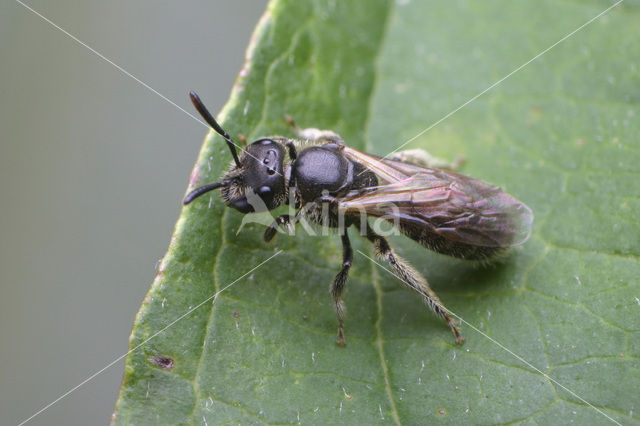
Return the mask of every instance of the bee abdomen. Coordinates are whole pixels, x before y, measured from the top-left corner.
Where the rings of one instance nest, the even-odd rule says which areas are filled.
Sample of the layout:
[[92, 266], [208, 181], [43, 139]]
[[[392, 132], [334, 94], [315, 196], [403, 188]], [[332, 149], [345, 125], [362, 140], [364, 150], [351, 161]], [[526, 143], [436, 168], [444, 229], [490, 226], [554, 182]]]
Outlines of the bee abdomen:
[[489, 261], [497, 258], [505, 254], [509, 248], [499, 247], [490, 247], [473, 245], [451, 240], [422, 227], [418, 227], [409, 223], [400, 222], [399, 226], [402, 233], [430, 250], [443, 254], [462, 259], [471, 260]]

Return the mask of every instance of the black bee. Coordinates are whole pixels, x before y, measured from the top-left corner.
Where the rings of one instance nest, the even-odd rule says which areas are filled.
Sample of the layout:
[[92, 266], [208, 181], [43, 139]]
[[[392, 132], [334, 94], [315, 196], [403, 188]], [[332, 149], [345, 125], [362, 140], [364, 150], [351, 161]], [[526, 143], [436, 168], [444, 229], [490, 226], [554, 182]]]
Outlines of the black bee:
[[530, 235], [533, 215], [529, 207], [495, 186], [448, 170], [424, 167], [415, 154], [398, 154], [402, 161], [370, 155], [346, 146], [340, 136], [333, 132], [314, 129], [296, 130], [304, 142], [281, 137], [261, 138], [251, 143], [238, 155], [233, 141], [214, 119], [194, 92], [189, 92], [193, 104], [210, 126], [225, 139], [234, 160], [219, 182], [199, 187], [188, 194], [184, 200], [185, 205], [206, 192], [219, 188], [225, 204], [245, 214], [255, 212], [258, 204], [268, 210], [293, 202], [298, 210], [295, 216], [281, 215], [265, 230], [264, 241], [270, 241], [281, 225], [292, 226], [303, 216], [322, 226], [338, 229], [343, 244], [343, 264], [329, 287], [338, 319], [338, 345], [345, 345], [344, 330], [345, 307], [342, 299], [353, 254], [347, 230], [350, 226], [357, 226], [366, 238], [372, 242], [379, 257], [389, 262], [396, 273], [409, 287], [420, 294], [429, 308], [448, 323], [458, 343], [465, 341], [449, 312], [419, 273], [393, 251], [386, 239], [373, 231], [366, 217], [382, 218], [396, 225], [402, 233], [431, 250], [462, 259], [487, 261], [497, 258], [512, 246], [524, 243]]

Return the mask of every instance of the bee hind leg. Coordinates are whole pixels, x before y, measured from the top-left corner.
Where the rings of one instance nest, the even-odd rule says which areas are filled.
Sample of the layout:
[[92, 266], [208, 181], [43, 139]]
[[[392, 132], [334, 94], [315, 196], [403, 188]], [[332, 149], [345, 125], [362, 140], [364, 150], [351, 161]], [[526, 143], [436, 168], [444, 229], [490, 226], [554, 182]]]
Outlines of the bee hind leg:
[[418, 293], [422, 296], [426, 305], [437, 315], [446, 321], [455, 337], [457, 343], [463, 343], [465, 338], [461, 335], [459, 326], [454, 322], [448, 309], [442, 303], [437, 296], [429, 286], [425, 278], [408, 263], [394, 252], [386, 239], [375, 233], [367, 222], [366, 227], [366, 236], [373, 244], [376, 250], [378, 257], [386, 261], [390, 264], [397, 275], [403, 282], [407, 286]]
[[429, 168], [435, 168], [446, 169], [454, 171], [458, 169], [465, 160], [464, 157], [458, 156], [453, 163], [447, 162], [447, 161], [433, 156], [425, 150], [419, 149], [411, 149], [407, 150], [394, 152], [389, 156], [390, 159], [418, 166]]
[[341, 234], [343, 249], [343, 260], [341, 269], [335, 277], [330, 286], [330, 292], [334, 302], [334, 306], [338, 319], [338, 333], [337, 344], [340, 346], [345, 346], [344, 329], [344, 319], [346, 313], [343, 298], [347, 277], [352, 263], [353, 253], [349, 238], [345, 228], [342, 235]]

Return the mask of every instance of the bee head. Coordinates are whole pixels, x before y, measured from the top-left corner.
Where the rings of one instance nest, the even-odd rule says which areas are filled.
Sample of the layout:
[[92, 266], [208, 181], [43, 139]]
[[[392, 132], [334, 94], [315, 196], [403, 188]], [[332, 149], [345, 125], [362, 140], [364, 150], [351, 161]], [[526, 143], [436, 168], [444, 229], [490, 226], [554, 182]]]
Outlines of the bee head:
[[284, 172], [284, 168], [285, 150], [281, 143], [269, 138], [264, 138], [255, 141], [246, 148], [243, 153], [244, 183], [247, 192], [252, 191], [259, 196], [268, 210], [274, 209], [280, 205], [284, 199], [286, 191]]
[[246, 214], [276, 208], [286, 199], [285, 158], [285, 150], [282, 144], [278, 140], [270, 138], [262, 138], [253, 142], [238, 155], [236, 149], [236, 145], [211, 115], [199, 98], [194, 92], [190, 92], [191, 100], [196, 108], [211, 127], [225, 139], [233, 157], [233, 162], [230, 168], [224, 175], [221, 182], [206, 185], [195, 189], [185, 197], [183, 204], [188, 204], [196, 198], [214, 189], [221, 188], [221, 195], [226, 205]]

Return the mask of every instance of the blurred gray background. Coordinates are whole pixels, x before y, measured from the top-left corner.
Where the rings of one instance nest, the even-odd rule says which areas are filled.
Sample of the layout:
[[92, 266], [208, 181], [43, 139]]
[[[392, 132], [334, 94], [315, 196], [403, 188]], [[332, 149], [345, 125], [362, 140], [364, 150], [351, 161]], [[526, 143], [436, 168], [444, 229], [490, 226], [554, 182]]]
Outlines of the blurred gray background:
[[[2, 132], [0, 151], [0, 424], [17, 424], [127, 351], [129, 334], [136, 312], [153, 279], [157, 262], [166, 251], [189, 175], [207, 129], [13, 0], [0, 3], [0, 121]], [[213, 112], [219, 112], [242, 65], [248, 40], [267, 2], [220, 0], [177, 2], [126, 1], [86, 2], [27, 0], [28, 5], [187, 110], [195, 114], [186, 92], [195, 89]], [[122, 360], [32, 420], [29, 424], [63, 425], [108, 424], [123, 373]]]

